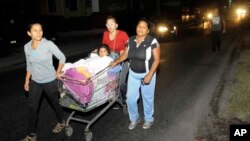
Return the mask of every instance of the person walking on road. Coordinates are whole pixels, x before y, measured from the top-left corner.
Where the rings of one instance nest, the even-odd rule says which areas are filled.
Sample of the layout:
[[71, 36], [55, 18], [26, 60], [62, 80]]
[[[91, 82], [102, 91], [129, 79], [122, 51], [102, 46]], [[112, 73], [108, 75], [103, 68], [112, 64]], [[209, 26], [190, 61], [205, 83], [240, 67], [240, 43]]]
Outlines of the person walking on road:
[[213, 16], [210, 22], [211, 37], [212, 41], [212, 52], [218, 51], [218, 53], [221, 49], [221, 34], [226, 32], [226, 27], [225, 22], [223, 17], [220, 13], [218, 8], [215, 8], [213, 14]]
[[[102, 43], [108, 45], [111, 51], [111, 52], [110, 56], [114, 59], [115, 59], [124, 53], [125, 48], [128, 40], [129, 38], [126, 32], [121, 30], [118, 30], [118, 24], [117, 19], [113, 16], [108, 16], [106, 19], [106, 25], [107, 29], [103, 34]], [[122, 88], [127, 86], [126, 80], [128, 72], [128, 67], [129, 63], [127, 61], [123, 64], [123, 68], [121, 74], [120, 87]], [[122, 102], [125, 104], [126, 97], [124, 92], [121, 89], [121, 94]], [[119, 109], [119, 105], [115, 105], [114, 108], [115, 109]]]
[[[64, 116], [64, 110], [60, 107], [58, 99], [58, 86], [57, 79], [61, 79], [61, 71], [66, 60], [65, 56], [53, 42], [43, 38], [43, 31], [41, 23], [31, 23], [27, 32], [27, 34], [32, 38], [29, 42], [25, 44], [24, 48], [26, 59], [26, 74], [24, 87], [25, 91], [29, 91], [28, 100], [29, 113], [28, 120], [29, 122], [27, 136], [21, 141], [36, 141], [36, 127], [38, 115], [38, 111], [39, 103], [41, 99], [43, 92], [44, 91], [55, 111], [57, 117], [59, 121], [56, 125], [52, 131], [54, 133], [58, 133], [62, 131], [65, 127]], [[58, 67], [56, 71], [53, 65], [53, 54], [59, 61]]]
[[137, 102], [141, 93], [143, 103], [144, 119], [144, 123], [142, 127], [144, 129], [149, 129], [153, 123], [154, 119], [153, 117], [154, 111], [154, 96], [156, 80], [156, 73], [158, 66], [160, 62], [160, 46], [157, 40], [153, 36], [149, 35], [150, 29], [150, 22], [146, 19], [139, 19], [136, 29], [136, 35], [131, 37], [128, 42], [127, 48], [125, 49], [125, 53], [121, 55], [118, 59], [110, 63], [110, 66], [114, 66], [122, 62], [128, 58], [130, 62], [129, 73], [128, 78], [127, 97], [127, 101], [126, 99], [127, 104], [130, 122], [128, 129], [131, 130], [135, 128], [137, 124], [141, 122], [138, 110], [138, 104]]

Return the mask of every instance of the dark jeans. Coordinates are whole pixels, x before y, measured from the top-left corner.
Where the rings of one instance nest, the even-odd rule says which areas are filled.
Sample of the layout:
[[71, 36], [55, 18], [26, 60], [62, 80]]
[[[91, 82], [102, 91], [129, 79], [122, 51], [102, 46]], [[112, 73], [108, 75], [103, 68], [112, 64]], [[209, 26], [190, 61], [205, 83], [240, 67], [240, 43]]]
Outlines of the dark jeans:
[[220, 51], [221, 47], [221, 31], [213, 31], [211, 32], [212, 44], [212, 50], [213, 52], [217, 50], [218, 51]]
[[28, 133], [36, 133], [36, 127], [38, 115], [38, 110], [40, 103], [43, 92], [44, 91], [49, 101], [53, 107], [55, 111], [57, 117], [60, 122], [61, 122], [65, 119], [63, 119], [64, 113], [63, 109], [60, 107], [58, 99], [58, 87], [57, 80], [52, 81], [47, 83], [37, 83], [31, 80], [30, 85], [29, 96], [28, 100], [29, 104], [29, 124]]

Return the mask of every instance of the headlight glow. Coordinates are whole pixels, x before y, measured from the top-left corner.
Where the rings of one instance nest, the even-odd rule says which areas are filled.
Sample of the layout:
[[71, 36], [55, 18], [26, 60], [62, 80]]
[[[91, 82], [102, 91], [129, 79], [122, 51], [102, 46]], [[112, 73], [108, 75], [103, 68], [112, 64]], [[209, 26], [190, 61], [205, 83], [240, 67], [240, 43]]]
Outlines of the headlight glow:
[[167, 30], [169, 29], [165, 26], [159, 26], [158, 31], [162, 33], [169, 31]]
[[212, 19], [213, 15], [212, 13], [208, 13], [207, 16], [208, 19]]
[[244, 9], [240, 8], [236, 10], [236, 14], [239, 16], [245, 16], [247, 12], [246, 13], [246, 9]]
[[236, 19], [235, 20], [237, 23], [245, 19], [247, 15], [247, 11], [246, 8], [238, 7], [240, 8], [237, 8], [235, 12], [236, 16]]

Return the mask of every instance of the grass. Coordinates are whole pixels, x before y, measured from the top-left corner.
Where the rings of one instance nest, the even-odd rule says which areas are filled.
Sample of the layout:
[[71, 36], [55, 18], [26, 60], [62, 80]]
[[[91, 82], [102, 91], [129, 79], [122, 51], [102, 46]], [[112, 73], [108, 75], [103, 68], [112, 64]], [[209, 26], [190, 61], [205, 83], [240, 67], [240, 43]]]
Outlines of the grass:
[[231, 93], [228, 101], [227, 106], [225, 113], [228, 118], [231, 119], [235, 119], [235, 118], [246, 122], [250, 122], [250, 51], [249, 49], [245, 49], [247, 50], [242, 51], [240, 55], [239, 62], [235, 70], [234, 77], [234, 82], [232, 86]]

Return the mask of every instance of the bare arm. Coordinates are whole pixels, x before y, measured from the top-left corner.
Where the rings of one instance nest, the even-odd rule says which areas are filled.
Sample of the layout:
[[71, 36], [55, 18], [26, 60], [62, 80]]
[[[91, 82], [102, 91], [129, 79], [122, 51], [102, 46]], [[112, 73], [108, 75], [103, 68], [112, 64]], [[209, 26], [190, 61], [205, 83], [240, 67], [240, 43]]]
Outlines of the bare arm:
[[121, 55], [121, 56], [114, 61], [109, 64], [109, 66], [113, 67], [122, 62], [126, 60], [128, 56], [128, 48], [125, 48], [125, 50]]
[[159, 65], [160, 61], [160, 48], [159, 46], [153, 49], [153, 54], [154, 60], [151, 68], [148, 73], [144, 78], [144, 82], [145, 84], [150, 83], [152, 77], [156, 71]]
[[58, 66], [56, 73], [57, 78], [61, 80], [62, 78], [62, 69], [64, 65], [64, 64], [59, 63]]
[[31, 76], [31, 73], [28, 71], [27, 70], [26, 74], [24, 87], [25, 91], [29, 91], [29, 84]]

